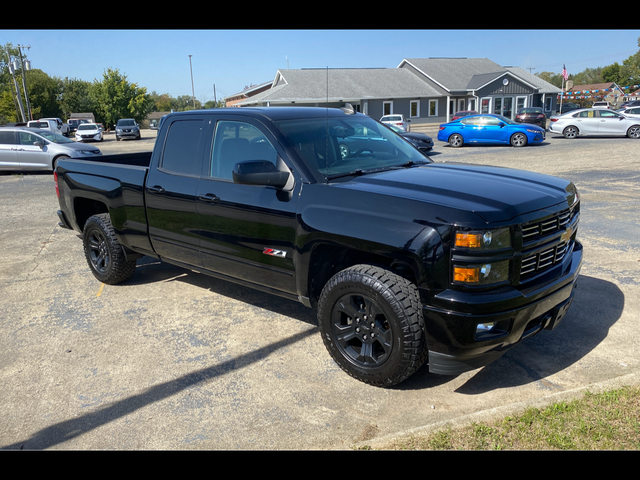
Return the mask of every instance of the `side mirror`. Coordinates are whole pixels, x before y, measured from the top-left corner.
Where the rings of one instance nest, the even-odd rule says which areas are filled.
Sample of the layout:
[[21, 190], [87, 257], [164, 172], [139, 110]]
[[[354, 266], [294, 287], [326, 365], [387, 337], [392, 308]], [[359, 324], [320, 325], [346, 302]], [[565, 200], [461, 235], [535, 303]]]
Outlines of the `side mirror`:
[[34, 147], [35, 146], [39, 146], [37, 147], [43, 148], [44, 146], [44, 142], [40, 140], [33, 142]]
[[283, 188], [287, 183], [291, 173], [279, 171], [272, 162], [261, 160], [239, 162], [235, 164], [232, 174], [234, 183], [243, 184], [269, 186], [273, 186], [277, 188]]

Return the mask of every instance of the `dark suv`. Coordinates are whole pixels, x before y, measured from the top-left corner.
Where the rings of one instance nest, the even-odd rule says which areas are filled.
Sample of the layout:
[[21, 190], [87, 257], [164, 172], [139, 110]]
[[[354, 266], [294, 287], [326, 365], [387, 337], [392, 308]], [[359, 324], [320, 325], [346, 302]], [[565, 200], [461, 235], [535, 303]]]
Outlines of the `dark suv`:
[[116, 136], [116, 140], [119, 141], [123, 138], [130, 138], [141, 139], [140, 127], [134, 119], [121, 119], [117, 121], [115, 132]]
[[632, 101], [627, 101], [623, 103], [622, 102], [621, 109], [623, 109], [631, 107], [636, 107], [640, 106], [640, 100], [630, 100]]
[[569, 102], [567, 103], [563, 103], [562, 105], [558, 104], [558, 113], [559, 115], [575, 110], [577, 110], [583, 108], [574, 103]]

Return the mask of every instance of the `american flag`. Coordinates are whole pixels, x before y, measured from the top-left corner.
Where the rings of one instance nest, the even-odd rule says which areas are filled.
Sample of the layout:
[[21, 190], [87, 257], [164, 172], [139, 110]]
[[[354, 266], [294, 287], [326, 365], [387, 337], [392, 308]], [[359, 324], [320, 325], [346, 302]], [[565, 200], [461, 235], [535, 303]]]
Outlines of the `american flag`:
[[567, 72], [565, 64], [563, 64], [562, 75], [565, 81], [568, 80], [568, 72]]

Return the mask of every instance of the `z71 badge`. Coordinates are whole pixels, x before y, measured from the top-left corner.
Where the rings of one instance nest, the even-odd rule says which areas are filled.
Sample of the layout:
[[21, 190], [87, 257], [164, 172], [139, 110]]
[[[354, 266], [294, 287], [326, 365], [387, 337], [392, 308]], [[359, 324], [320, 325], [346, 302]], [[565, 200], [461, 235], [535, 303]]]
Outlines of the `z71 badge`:
[[264, 247], [263, 254], [284, 258], [286, 257], [286, 251], [278, 250]]

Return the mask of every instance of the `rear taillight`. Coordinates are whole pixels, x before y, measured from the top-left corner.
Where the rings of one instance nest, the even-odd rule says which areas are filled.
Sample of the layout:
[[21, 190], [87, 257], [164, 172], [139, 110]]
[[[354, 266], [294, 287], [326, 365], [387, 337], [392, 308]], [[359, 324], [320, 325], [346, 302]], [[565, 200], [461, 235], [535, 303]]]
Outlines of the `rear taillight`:
[[440, 125], [439, 130], [443, 130], [447, 127], [442, 126], [441, 127]]
[[551, 118], [550, 121], [552, 122], [556, 122], [558, 119]]
[[59, 199], [60, 196], [59, 192], [58, 179], [57, 173], [54, 169], [53, 177], [54, 175], [55, 186], [56, 194]]

